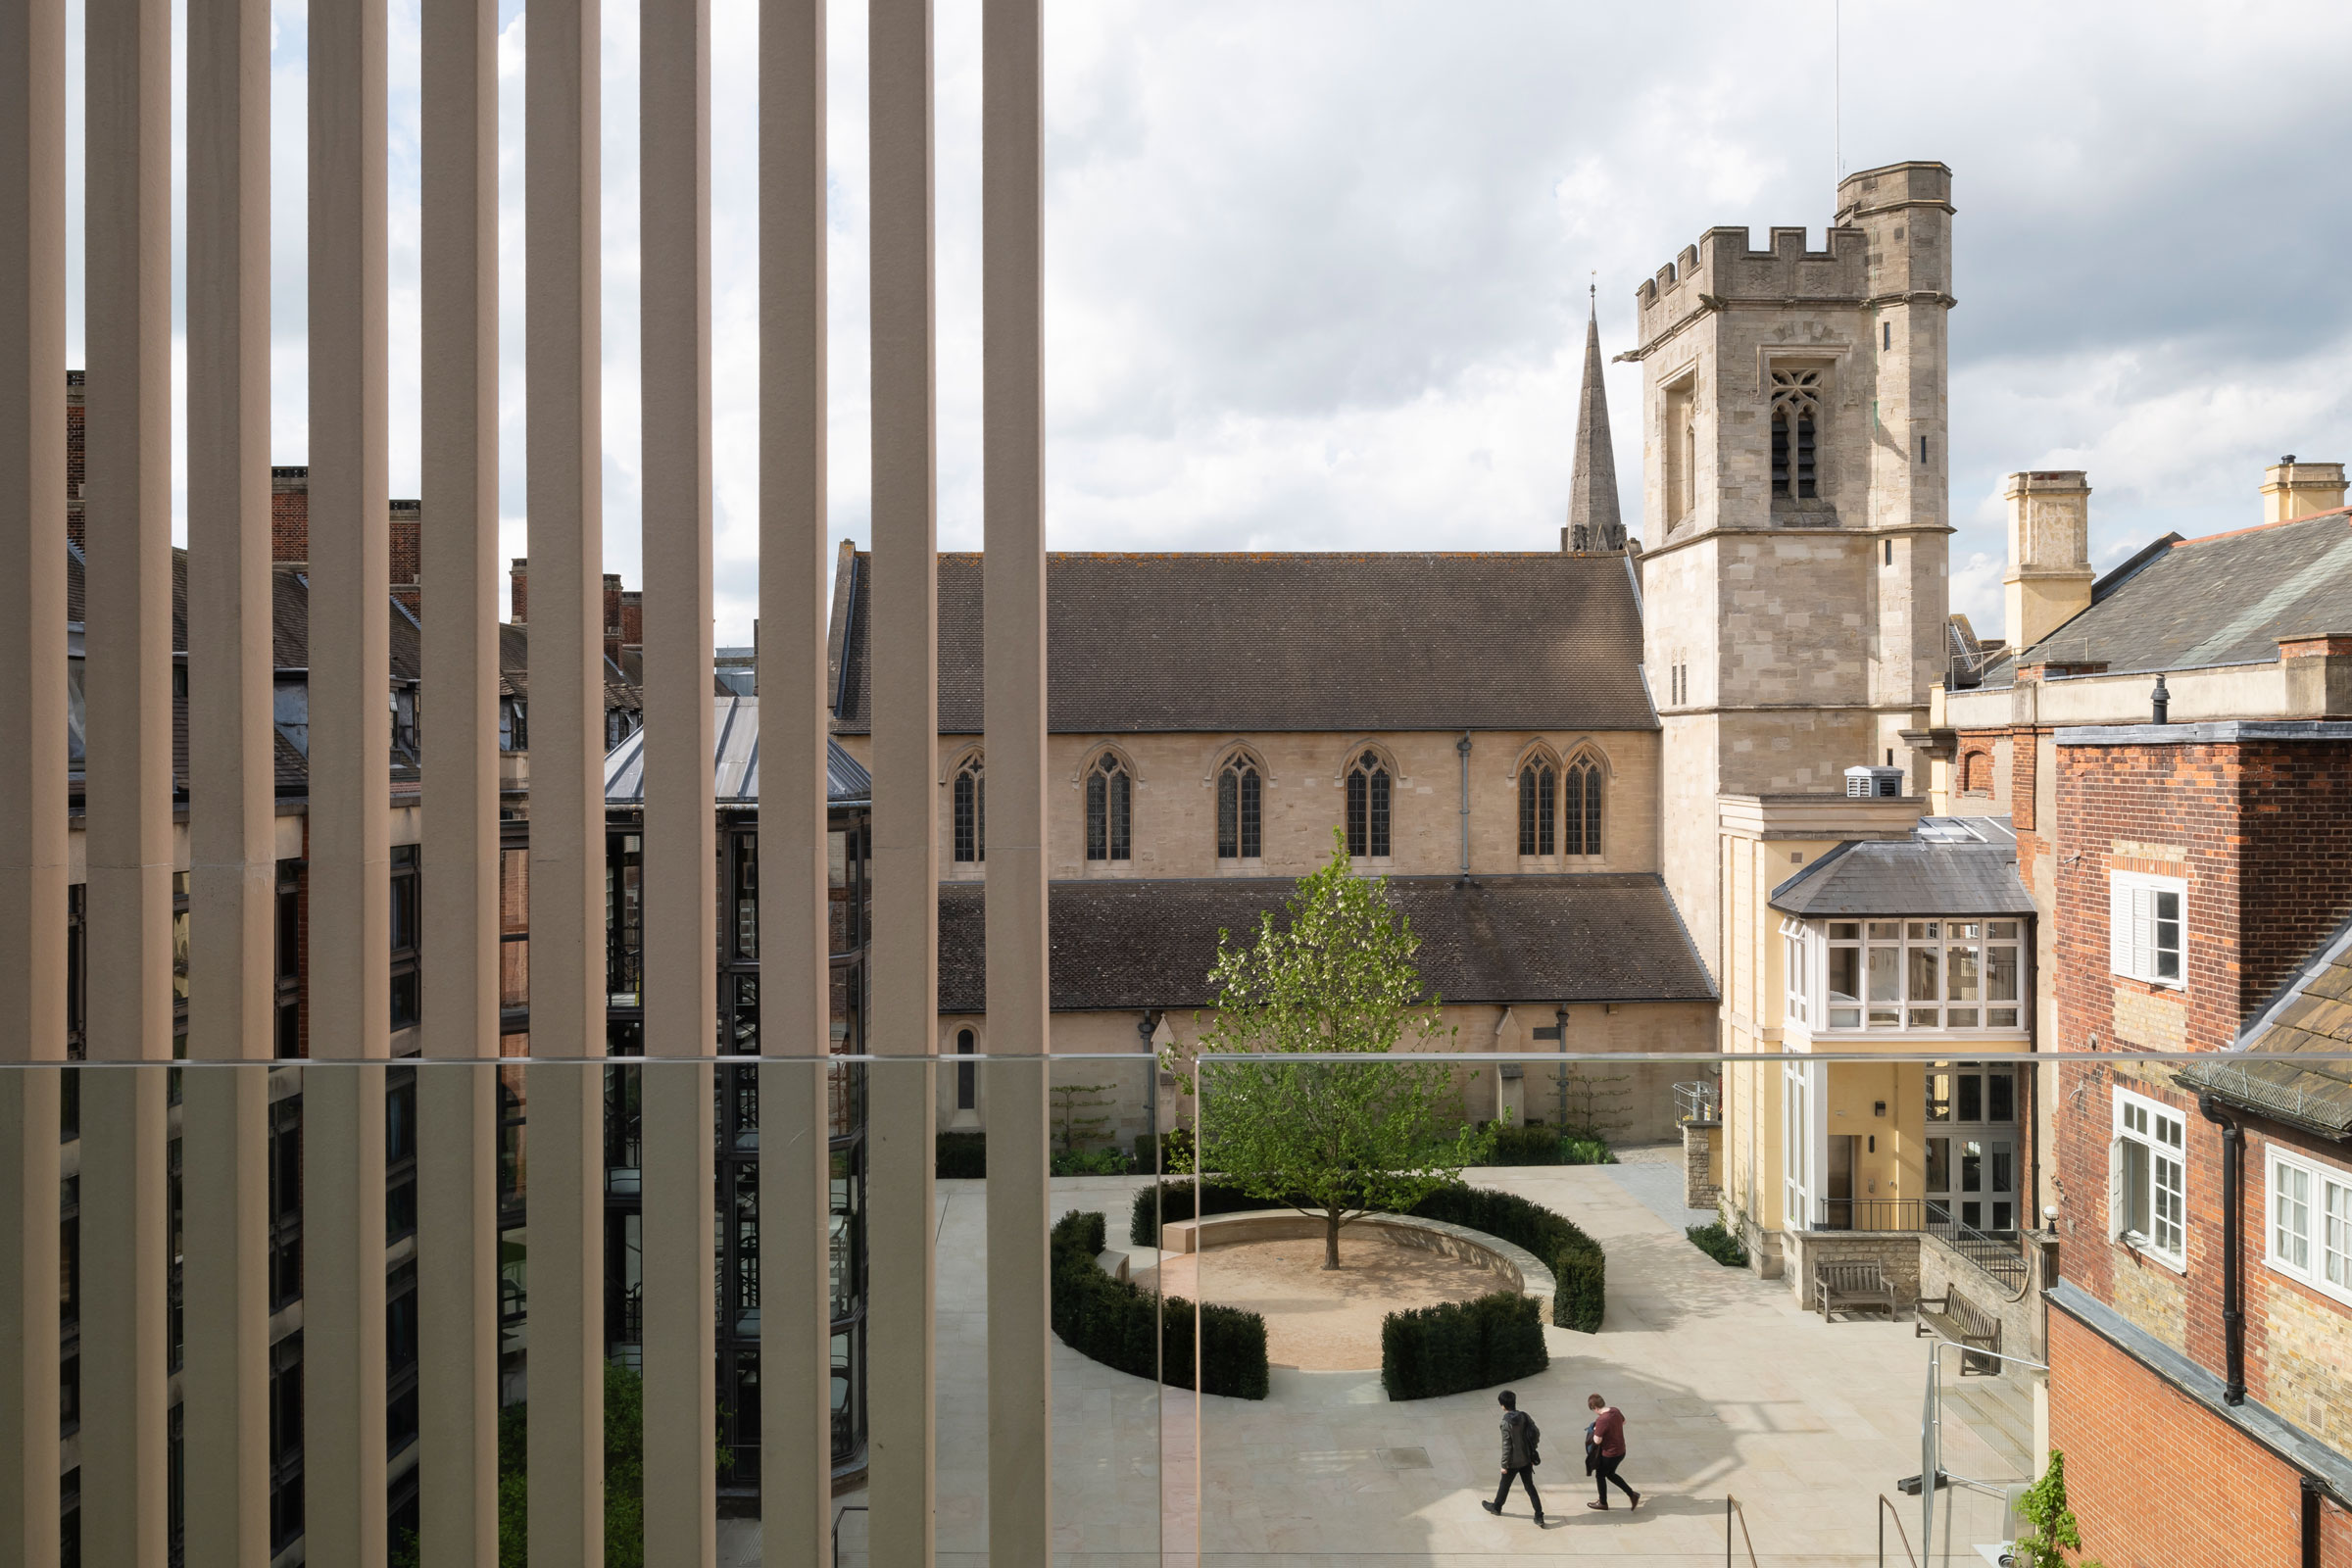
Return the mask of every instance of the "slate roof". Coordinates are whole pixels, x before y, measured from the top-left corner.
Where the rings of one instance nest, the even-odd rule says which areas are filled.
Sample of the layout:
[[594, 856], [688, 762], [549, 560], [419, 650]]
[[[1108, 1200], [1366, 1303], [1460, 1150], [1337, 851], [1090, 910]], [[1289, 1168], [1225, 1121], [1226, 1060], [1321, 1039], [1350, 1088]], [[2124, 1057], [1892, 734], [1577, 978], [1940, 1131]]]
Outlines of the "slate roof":
[[2018, 663], [2105, 663], [2107, 673], [2147, 672], [2276, 662], [2280, 638], [2352, 630], [2352, 513], [2341, 509], [2313, 516], [2197, 539], [2159, 541], [2095, 585], [2092, 605], [2030, 648], [1987, 669], [1984, 686], [2011, 686]]
[[[758, 698], [725, 694], [714, 698], [714, 779], [716, 803], [722, 807], [757, 807], [760, 797], [760, 734]], [[605, 760], [606, 800], [609, 806], [643, 806], [645, 730], [639, 729], [612, 748]], [[871, 784], [867, 770], [834, 741], [827, 739], [828, 805], [858, 805], [870, 802]]]
[[[1056, 554], [1049, 557], [1049, 727], [1055, 733], [1237, 732], [1503, 729], [1638, 730], [1658, 727], [1642, 670], [1642, 612], [1629, 558], [1620, 554]], [[939, 558], [940, 731], [975, 735], [982, 730], [982, 557], [948, 553]], [[869, 555], [853, 559], [834, 639], [843, 647], [837, 731], [870, 733]]]
[[2191, 1090], [2207, 1090], [2241, 1107], [2338, 1139], [2352, 1138], [2352, 920], [2348, 920], [2309, 959], [2232, 1044], [2231, 1052], [2290, 1053], [2312, 1056], [2310, 1061], [2232, 1061], [2226, 1058], [2192, 1064], [2177, 1075]]
[[[1423, 944], [1416, 958], [1425, 984], [1448, 1003], [1714, 1001], [1717, 995], [1659, 877], [1642, 874], [1486, 877], [1465, 888], [1452, 877], [1390, 878], [1387, 890]], [[1244, 939], [1263, 910], [1279, 911], [1298, 886], [1286, 877], [1057, 881], [1050, 889], [1051, 992], [1055, 1011], [1191, 1008], [1214, 1004], [1207, 981], [1222, 928]], [[940, 1005], [942, 1012], [981, 1012], [986, 1006], [983, 883], [948, 882], [940, 887]]]
[[2007, 819], [1925, 818], [1909, 840], [1848, 842], [1826, 854], [1774, 888], [1767, 901], [1772, 907], [1803, 918], [1892, 916], [2032, 916], [2036, 907], [2016, 872], [2016, 844]]

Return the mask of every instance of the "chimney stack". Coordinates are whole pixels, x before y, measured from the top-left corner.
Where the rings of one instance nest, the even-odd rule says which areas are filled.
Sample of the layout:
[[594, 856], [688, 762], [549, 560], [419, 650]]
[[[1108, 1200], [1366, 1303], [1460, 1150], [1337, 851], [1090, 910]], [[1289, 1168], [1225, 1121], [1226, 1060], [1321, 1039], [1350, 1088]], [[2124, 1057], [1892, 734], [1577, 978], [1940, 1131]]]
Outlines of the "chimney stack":
[[620, 575], [616, 573], [604, 573], [602, 581], [603, 621], [603, 641], [605, 658], [617, 667], [623, 641], [622, 592]]
[[2004, 580], [2008, 644], [2021, 654], [2088, 606], [2095, 574], [2087, 560], [2087, 503], [2090, 490], [2082, 470], [2047, 470], [2011, 473], [2003, 489], [2008, 506], [2008, 571]]
[[2267, 468], [2261, 490], [2264, 523], [2277, 522], [2340, 509], [2346, 505], [2347, 486], [2343, 463], [2300, 462], [2290, 453]]
[[512, 600], [511, 622], [517, 626], [527, 625], [526, 605], [527, 558], [513, 558], [511, 569]]
[[396, 500], [390, 502], [389, 562], [388, 579], [394, 596], [414, 614], [420, 614], [420, 500]]
[[621, 597], [621, 643], [624, 648], [643, 648], [642, 623], [642, 590], [623, 590]]

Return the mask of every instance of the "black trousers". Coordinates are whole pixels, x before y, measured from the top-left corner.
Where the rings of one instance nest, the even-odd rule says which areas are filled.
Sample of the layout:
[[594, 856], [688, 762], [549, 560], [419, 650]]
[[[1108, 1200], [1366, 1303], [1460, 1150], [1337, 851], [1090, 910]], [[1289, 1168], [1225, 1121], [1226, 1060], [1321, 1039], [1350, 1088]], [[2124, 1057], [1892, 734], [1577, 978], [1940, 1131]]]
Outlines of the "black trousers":
[[1505, 1503], [1514, 1478], [1521, 1481], [1537, 1517], [1544, 1518], [1544, 1509], [1533, 1479], [1533, 1467], [1524, 1466], [1514, 1469], [1503, 1470], [1494, 1504], [1498, 1511]]
[[1608, 1486], [1613, 1481], [1630, 1499], [1639, 1494], [1617, 1474], [1625, 1455], [1608, 1456], [1603, 1455], [1594, 1457], [1593, 1470], [1600, 1506], [1605, 1509], [1608, 1505]]

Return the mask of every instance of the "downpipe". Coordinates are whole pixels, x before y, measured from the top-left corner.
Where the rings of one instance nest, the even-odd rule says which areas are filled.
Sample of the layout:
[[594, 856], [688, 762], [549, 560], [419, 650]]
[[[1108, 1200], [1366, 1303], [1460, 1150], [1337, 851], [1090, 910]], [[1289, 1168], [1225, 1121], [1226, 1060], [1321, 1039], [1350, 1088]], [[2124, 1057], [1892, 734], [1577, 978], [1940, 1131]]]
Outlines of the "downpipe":
[[2243, 1200], [2243, 1126], [2224, 1114], [2212, 1094], [2199, 1094], [2198, 1106], [2204, 1117], [2222, 1128], [2224, 1203], [2224, 1299], [2223, 1316], [2227, 1360], [2225, 1402], [2232, 1406], [2243, 1403], [2246, 1394], [2243, 1330], [2241, 1230]]
[[1470, 732], [1465, 729], [1455, 747], [1459, 760], [1460, 780], [1460, 883], [1468, 886], [1471, 877], [1470, 798], [1469, 763], [1472, 748]]

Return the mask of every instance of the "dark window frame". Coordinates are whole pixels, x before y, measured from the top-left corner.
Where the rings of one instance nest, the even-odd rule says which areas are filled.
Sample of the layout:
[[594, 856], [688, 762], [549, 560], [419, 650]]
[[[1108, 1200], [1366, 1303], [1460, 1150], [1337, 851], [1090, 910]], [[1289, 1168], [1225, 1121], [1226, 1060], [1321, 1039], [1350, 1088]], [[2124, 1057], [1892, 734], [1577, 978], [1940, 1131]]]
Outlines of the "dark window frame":
[[1352, 761], [1347, 776], [1346, 840], [1350, 858], [1386, 859], [1393, 857], [1392, 827], [1394, 776], [1385, 759], [1375, 751], [1365, 750]]

